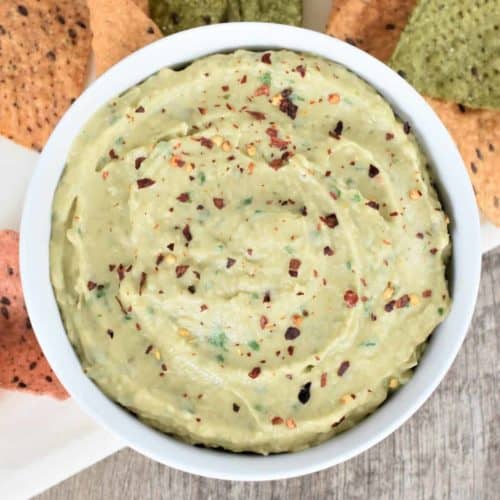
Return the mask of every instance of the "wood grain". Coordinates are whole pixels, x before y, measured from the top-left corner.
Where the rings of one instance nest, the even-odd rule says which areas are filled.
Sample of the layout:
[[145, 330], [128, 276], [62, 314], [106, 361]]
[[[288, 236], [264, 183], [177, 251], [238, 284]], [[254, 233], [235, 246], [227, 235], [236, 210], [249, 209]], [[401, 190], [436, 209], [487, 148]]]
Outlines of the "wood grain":
[[38, 497], [40, 500], [95, 499], [191, 499], [195, 500], [248, 499], [284, 499], [288, 500], [311, 499], [389, 499], [420, 500], [435, 499], [486, 500], [500, 499], [500, 250], [496, 249], [483, 257], [483, 269], [479, 298], [470, 332], [452, 368], [435, 393], [412, 419], [383, 442], [349, 462], [312, 475], [290, 480], [259, 483], [226, 482], [201, 478], [170, 469], [147, 459], [130, 450], [123, 450], [64, 482]]

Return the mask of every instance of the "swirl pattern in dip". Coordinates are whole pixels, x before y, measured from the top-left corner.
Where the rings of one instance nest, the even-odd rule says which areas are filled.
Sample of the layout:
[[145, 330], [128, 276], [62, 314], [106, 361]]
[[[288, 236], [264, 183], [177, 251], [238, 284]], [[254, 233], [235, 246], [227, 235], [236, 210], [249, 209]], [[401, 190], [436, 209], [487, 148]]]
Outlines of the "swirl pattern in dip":
[[444, 270], [450, 247], [446, 217], [430, 181], [426, 161], [408, 125], [399, 121], [386, 101], [371, 87], [339, 65], [320, 58], [283, 51], [260, 53], [241, 51], [206, 57], [179, 71], [165, 69], [107, 104], [91, 118], [73, 145], [54, 200], [51, 251], [51, 277], [66, 328], [86, 373], [106, 394], [151, 425], [193, 443], [261, 453], [301, 450], [348, 428], [374, 410], [396, 386], [407, 381], [429, 334], [446, 315], [450, 302]]

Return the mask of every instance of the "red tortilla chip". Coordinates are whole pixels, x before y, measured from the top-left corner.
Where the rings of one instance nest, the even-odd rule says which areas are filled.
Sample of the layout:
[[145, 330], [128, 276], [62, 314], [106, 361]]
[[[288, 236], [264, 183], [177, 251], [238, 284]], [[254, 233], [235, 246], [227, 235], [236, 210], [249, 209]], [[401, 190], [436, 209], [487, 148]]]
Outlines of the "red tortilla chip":
[[87, 0], [90, 12], [90, 21], [93, 35], [92, 46], [94, 52], [96, 68], [96, 74], [99, 75], [131, 53], [163, 36], [156, 24], [131, 0]]
[[405, 26], [417, 0], [335, 0], [327, 28], [327, 33], [350, 43], [364, 50], [379, 59], [385, 62], [390, 58], [398, 42], [401, 33]]
[[91, 33], [89, 28], [88, 11], [85, 0], [0, 0], [0, 133], [21, 144], [39, 150], [43, 147], [48, 137], [66, 109], [82, 91], [86, 80], [88, 59], [90, 54]]
[[0, 232], [0, 387], [43, 395], [50, 395], [58, 399], [64, 399], [69, 396], [54, 374], [43, 354], [34, 334], [25, 308], [19, 273], [19, 237], [15, 231], [5, 230]]

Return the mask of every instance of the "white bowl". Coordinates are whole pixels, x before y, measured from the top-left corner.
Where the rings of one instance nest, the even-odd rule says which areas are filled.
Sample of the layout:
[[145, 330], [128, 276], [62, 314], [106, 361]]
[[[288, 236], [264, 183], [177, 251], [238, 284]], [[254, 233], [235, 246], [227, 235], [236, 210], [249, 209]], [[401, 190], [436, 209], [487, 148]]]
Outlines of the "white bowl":
[[[347, 460], [379, 442], [405, 422], [427, 399], [443, 378], [453, 361], [465, 336], [474, 308], [480, 276], [480, 243], [479, 220], [472, 188], [458, 151], [445, 128], [421, 96], [391, 69], [357, 48], [328, 36], [311, 31], [287, 26], [257, 23], [233, 23], [192, 29], [160, 40], [129, 56], [98, 79], [77, 99], [58, 124], [42, 153], [26, 197], [21, 227], [21, 273], [27, 308], [39, 341], [49, 362], [66, 389], [82, 408], [98, 422], [133, 448], [153, 459], [175, 468], [208, 477], [236, 480], [266, 480], [287, 478], [317, 471]], [[232, 51], [239, 48], [268, 49], [282, 48], [313, 53], [344, 65], [376, 88], [391, 104], [400, 117], [410, 123], [433, 168], [445, 208], [450, 216], [453, 251], [450, 267], [450, 288], [453, 304], [450, 314], [436, 330], [413, 378], [374, 413], [352, 429], [306, 451], [264, 457], [232, 453], [194, 447], [152, 429], [106, 397], [84, 374], [64, 330], [49, 277], [49, 246], [52, 199], [71, 144], [86, 121], [108, 100], [166, 66], [178, 66], [212, 53]]]

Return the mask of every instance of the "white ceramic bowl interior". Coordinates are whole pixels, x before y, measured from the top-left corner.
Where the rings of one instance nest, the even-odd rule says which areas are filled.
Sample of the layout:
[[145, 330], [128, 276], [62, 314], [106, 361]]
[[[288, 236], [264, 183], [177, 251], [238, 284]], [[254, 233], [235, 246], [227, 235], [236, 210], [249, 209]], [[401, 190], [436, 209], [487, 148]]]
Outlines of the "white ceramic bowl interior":
[[[464, 338], [473, 313], [480, 276], [480, 244], [479, 219], [472, 189], [460, 156], [446, 129], [420, 95], [391, 69], [357, 48], [331, 37], [307, 30], [288, 26], [257, 23], [232, 23], [197, 28], [167, 37], [142, 49], [123, 60], [93, 83], [74, 103], [57, 126], [42, 153], [25, 201], [21, 232], [21, 273], [27, 308], [39, 341], [50, 364], [70, 394], [89, 415], [137, 451], [174, 468], [209, 477], [236, 480], [265, 480], [287, 478], [317, 471], [344, 461], [362, 452], [382, 440], [401, 425], [423, 404], [440, 382], [453, 361]], [[453, 304], [450, 314], [435, 332], [413, 378], [374, 413], [354, 428], [321, 445], [301, 452], [268, 456], [237, 454], [195, 447], [153, 430], [106, 397], [84, 374], [64, 330], [49, 277], [49, 246], [52, 199], [69, 150], [74, 138], [91, 115], [108, 100], [166, 66], [175, 67], [212, 53], [233, 51], [239, 47], [262, 50], [282, 48], [313, 53], [344, 65], [376, 88], [391, 104], [399, 116], [410, 123], [432, 166], [445, 208], [450, 216], [453, 251], [450, 267], [450, 285]]]

